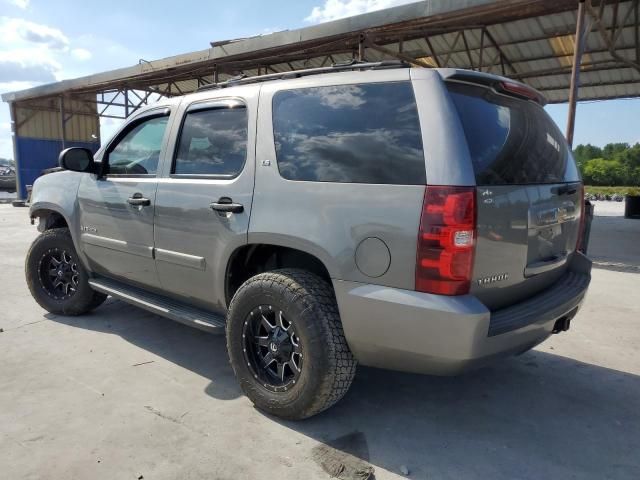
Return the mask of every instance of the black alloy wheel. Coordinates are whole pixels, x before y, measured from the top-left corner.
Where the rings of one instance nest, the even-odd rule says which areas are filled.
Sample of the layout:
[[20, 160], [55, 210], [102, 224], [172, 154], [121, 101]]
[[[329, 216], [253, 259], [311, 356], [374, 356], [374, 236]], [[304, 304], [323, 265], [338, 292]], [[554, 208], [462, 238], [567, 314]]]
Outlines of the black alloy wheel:
[[243, 391], [257, 407], [280, 418], [300, 420], [314, 415], [332, 406], [344, 396], [353, 380], [357, 364], [348, 346], [341, 323], [334, 290], [328, 280], [305, 270], [289, 268], [260, 273], [246, 280], [235, 293], [230, 304], [226, 326], [227, 348], [231, 365]]
[[244, 322], [243, 335], [243, 351], [248, 365], [256, 379], [267, 389], [274, 392], [284, 391], [296, 384], [302, 371], [304, 354], [300, 339], [296, 332], [294, 324], [286, 318], [283, 312], [270, 305], [261, 305], [251, 311]]
[[30, 292], [39, 305], [47, 311], [55, 314], [70, 315], [79, 315], [89, 312], [103, 303], [107, 296], [92, 289], [89, 284], [89, 275], [84, 268], [76, 250], [70, 233], [67, 228], [53, 228], [44, 232], [35, 239], [28, 252], [25, 262], [25, 276]]
[[38, 270], [40, 283], [42, 287], [49, 296], [56, 300], [65, 300], [71, 297], [77, 292], [79, 281], [79, 274], [77, 261], [71, 253], [66, 250], [62, 250], [58, 248], [52, 248], [44, 253], [40, 259], [39, 269]]

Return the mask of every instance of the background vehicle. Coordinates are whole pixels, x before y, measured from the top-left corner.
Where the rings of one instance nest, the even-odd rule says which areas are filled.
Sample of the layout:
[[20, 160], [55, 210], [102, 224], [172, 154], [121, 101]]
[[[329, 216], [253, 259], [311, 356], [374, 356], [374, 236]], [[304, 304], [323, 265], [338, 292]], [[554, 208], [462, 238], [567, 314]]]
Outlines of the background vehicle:
[[47, 311], [77, 315], [95, 308], [109, 295], [208, 331], [226, 331], [230, 361], [244, 391], [258, 407], [285, 418], [305, 418], [328, 408], [345, 394], [355, 374], [356, 362], [377, 367], [436, 374], [453, 374], [506, 354], [524, 352], [554, 333], [565, 330], [581, 304], [590, 279], [590, 261], [577, 251], [582, 221], [582, 186], [573, 158], [560, 132], [541, 107], [544, 98], [527, 86], [498, 77], [468, 71], [397, 68], [383, 63], [354, 65], [239, 80], [181, 98], [174, 98], [136, 113], [93, 159], [89, 150], [73, 148], [61, 153], [61, 165], [68, 171], [42, 176], [33, 188], [31, 215], [39, 218], [42, 235], [33, 244], [25, 267], [32, 295]]
[[5, 165], [0, 165], [0, 190], [11, 192], [15, 192], [16, 188], [16, 178], [15, 169], [13, 166]]

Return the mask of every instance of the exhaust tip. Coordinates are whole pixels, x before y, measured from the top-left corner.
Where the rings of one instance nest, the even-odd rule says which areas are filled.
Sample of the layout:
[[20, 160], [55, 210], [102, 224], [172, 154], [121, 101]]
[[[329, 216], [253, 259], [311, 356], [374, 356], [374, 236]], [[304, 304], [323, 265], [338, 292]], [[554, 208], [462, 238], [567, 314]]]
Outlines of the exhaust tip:
[[552, 332], [553, 334], [557, 334], [559, 333], [568, 331], [570, 329], [571, 317], [564, 316], [566, 317], [562, 317], [555, 322]]

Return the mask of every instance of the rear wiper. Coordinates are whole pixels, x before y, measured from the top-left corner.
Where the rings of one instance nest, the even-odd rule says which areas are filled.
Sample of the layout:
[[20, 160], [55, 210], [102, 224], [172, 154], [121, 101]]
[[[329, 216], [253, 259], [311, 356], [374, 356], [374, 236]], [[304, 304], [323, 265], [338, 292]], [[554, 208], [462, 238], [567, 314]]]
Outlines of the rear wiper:
[[554, 187], [551, 189], [552, 193], [556, 194], [560, 196], [565, 194], [570, 195], [574, 194], [577, 192], [577, 188], [575, 185], [565, 184], [565, 185]]

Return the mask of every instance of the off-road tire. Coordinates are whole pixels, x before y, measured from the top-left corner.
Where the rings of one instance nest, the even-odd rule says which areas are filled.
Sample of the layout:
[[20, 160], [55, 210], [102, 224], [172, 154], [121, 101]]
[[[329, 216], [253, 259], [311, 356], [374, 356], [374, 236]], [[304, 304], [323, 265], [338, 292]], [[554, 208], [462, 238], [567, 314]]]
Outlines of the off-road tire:
[[[89, 277], [78, 257], [69, 230], [65, 228], [54, 228], [44, 232], [37, 237], [30, 247], [25, 262], [25, 269], [27, 285], [33, 297], [40, 306], [51, 313], [71, 316], [82, 315], [100, 306], [108, 296], [95, 291], [88, 284]], [[47, 291], [40, 277], [40, 269], [42, 258], [49, 252], [58, 249], [64, 250], [70, 253], [73, 257], [77, 266], [78, 282], [75, 293], [69, 298], [59, 300], [51, 296]]]
[[[330, 285], [317, 275], [298, 269], [282, 269], [256, 275], [245, 282], [234, 295], [230, 305], [227, 322], [227, 349], [232, 367], [243, 391], [256, 406], [266, 412], [285, 419], [298, 420], [310, 417], [332, 406], [345, 395], [351, 384], [355, 375], [357, 363], [346, 342], [334, 293]], [[271, 305], [281, 310], [295, 325], [296, 333], [304, 349], [304, 357], [298, 382], [286, 391], [274, 392], [266, 388], [255, 376], [255, 372], [248, 364], [243, 345], [243, 330], [248, 315], [259, 305]]]

